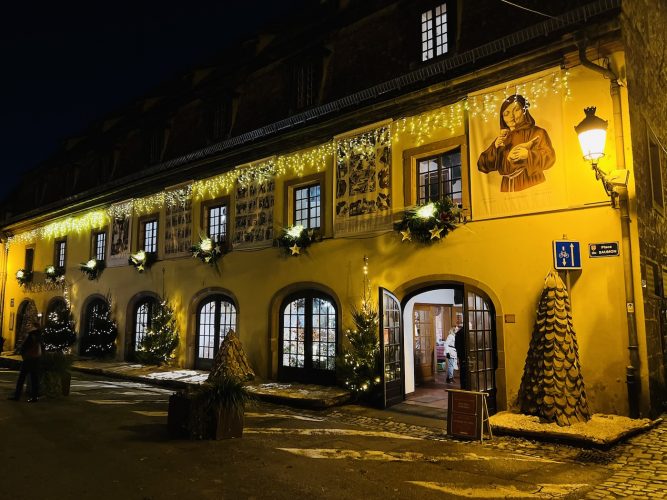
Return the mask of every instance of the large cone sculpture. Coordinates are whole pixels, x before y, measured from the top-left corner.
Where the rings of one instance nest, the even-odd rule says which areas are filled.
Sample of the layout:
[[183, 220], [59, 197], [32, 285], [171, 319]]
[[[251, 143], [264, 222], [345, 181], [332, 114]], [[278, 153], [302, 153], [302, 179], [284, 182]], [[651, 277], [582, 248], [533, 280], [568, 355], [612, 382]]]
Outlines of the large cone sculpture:
[[538, 416], [543, 420], [565, 426], [578, 422], [586, 422], [590, 417], [583, 379], [581, 374], [576, 336], [572, 323], [571, 309], [567, 289], [556, 271], [552, 270], [546, 278], [544, 288], [538, 306], [537, 314], [519, 393], [521, 413]]
[[242, 381], [248, 381], [253, 380], [255, 375], [253, 370], [250, 365], [240, 340], [233, 330], [229, 330], [222, 342], [214, 361], [212, 369], [207, 380], [212, 382], [221, 377], [233, 378]]

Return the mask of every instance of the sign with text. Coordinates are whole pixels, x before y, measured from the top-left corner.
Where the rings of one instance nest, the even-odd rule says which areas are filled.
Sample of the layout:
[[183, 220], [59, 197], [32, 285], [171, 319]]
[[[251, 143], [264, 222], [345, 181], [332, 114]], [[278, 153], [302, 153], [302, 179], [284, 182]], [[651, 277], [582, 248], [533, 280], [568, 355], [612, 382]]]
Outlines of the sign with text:
[[562, 240], [553, 241], [554, 268], [558, 270], [564, 270], [581, 269], [580, 242], [576, 241]]
[[618, 242], [605, 242], [603, 243], [593, 243], [589, 244], [589, 256], [592, 258], [607, 257], [618, 256], [620, 255]]
[[483, 439], [483, 426], [485, 422], [488, 424], [488, 410], [485, 399], [488, 394], [481, 392], [458, 390], [448, 390], [447, 434], [456, 437], [470, 439]]

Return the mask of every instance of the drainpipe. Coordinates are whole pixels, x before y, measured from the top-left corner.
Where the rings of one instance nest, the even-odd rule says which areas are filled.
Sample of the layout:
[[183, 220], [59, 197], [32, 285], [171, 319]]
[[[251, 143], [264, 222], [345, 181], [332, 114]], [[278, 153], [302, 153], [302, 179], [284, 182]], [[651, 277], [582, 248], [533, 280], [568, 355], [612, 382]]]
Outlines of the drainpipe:
[[0, 239], [0, 244], [4, 245], [4, 249], [2, 259], [2, 265], [0, 265], [0, 336], [0, 354], [3, 350], [4, 342], [5, 340], [3, 336], [4, 311], [5, 295], [7, 276], [7, 271], [8, 253], [9, 249], [7, 246], [7, 238], [3, 235]]
[[[619, 202], [622, 236], [622, 247], [621, 252], [623, 260], [628, 338], [629, 364], [626, 369], [626, 380], [628, 395], [629, 412], [631, 418], [640, 418], [640, 404], [641, 382], [639, 374], [640, 363], [636, 319], [635, 312], [634, 279], [632, 264], [632, 249], [630, 227], [629, 199], [627, 187], [619, 189]], [[610, 92], [613, 108], [613, 119], [615, 134], [615, 145], [617, 156], [617, 169], [626, 169], [625, 160], [622, 113], [620, 89], [617, 75], [608, 68], [598, 65], [589, 60], [586, 55], [586, 37], [581, 37], [578, 41], [579, 57], [581, 64], [585, 67], [597, 72], [610, 80]]]

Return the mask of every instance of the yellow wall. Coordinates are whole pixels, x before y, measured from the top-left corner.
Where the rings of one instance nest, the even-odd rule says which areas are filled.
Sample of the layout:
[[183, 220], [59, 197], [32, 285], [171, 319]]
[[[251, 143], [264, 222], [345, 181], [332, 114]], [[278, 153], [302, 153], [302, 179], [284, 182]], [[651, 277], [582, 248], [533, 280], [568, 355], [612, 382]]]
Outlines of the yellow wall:
[[[239, 315], [239, 334], [256, 370], [261, 377], [275, 377], [277, 362], [277, 308], [283, 297], [301, 283], [310, 283], [332, 292], [342, 311], [342, 328], [351, 324], [350, 307], [359, 303], [362, 290], [362, 258], [369, 255], [371, 283], [394, 291], [400, 299], [421, 286], [451, 280], [477, 286], [491, 298], [496, 309], [499, 369], [497, 373], [500, 406], [509, 406], [517, 395], [543, 280], [552, 265], [552, 240], [566, 238], [581, 242], [583, 270], [571, 274], [574, 325], [578, 335], [582, 369], [592, 412], [627, 414], [627, 400], [624, 379], [627, 356], [627, 340], [622, 258], [588, 259], [588, 243], [621, 241], [619, 212], [611, 208], [605, 193], [582, 158], [573, 128], [583, 117], [583, 107], [596, 103], [599, 115], [610, 120], [609, 137], [613, 137], [612, 111], [607, 80], [583, 68], [573, 68], [570, 79], [573, 99], [563, 104], [562, 134], [568, 179], [568, 194], [562, 210], [471, 222], [455, 230], [443, 242], [427, 247], [402, 242], [393, 231], [365, 238], [330, 238], [312, 245], [306, 254], [296, 258], [285, 256], [279, 248], [230, 252], [220, 261], [220, 276], [196, 259], [184, 258], [158, 262], [142, 276], [132, 267], [108, 268], [98, 281], [88, 281], [76, 266], [89, 258], [90, 233], [68, 236], [67, 273], [75, 317], [80, 324], [82, 303], [92, 293], [111, 293], [115, 300], [115, 316], [119, 325], [119, 346], [125, 343], [127, 303], [138, 293], [150, 290], [161, 295], [163, 288], [176, 308], [182, 333], [177, 361], [180, 366], [192, 366], [194, 355], [194, 308], [203, 291], [223, 289], [235, 298]], [[41, 312], [58, 290], [30, 293], [18, 287], [13, 274], [23, 265], [24, 245], [14, 243], [10, 249], [3, 333], [13, 341], [9, 326], [9, 311], [16, 311], [22, 299], [32, 296]], [[392, 147], [392, 196], [396, 213], [403, 209], [403, 151], [418, 146], [413, 138], [405, 136]], [[35, 270], [40, 271], [53, 262], [53, 240], [36, 241]], [[326, 208], [328, 236], [331, 232], [333, 180], [333, 159], [325, 167], [329, 202]], [[274, 216], [277, 227], [283, 220], [283, 182], [291, 179], [289, 175], [277, 181]], [[465, 134], [463, 124], [452, 130], [442, 130], [427, 139], [434, 142]], [[609, 140], [602, 168], [614, 164], [613, 140]], [[199, 225], [199, 202], [194, 207], [193, 220]], [[515, 323], [504, 323], [505, 315], [515, 315]], [[10, 298], [15, 300], [14, 308], [9, 306]]]

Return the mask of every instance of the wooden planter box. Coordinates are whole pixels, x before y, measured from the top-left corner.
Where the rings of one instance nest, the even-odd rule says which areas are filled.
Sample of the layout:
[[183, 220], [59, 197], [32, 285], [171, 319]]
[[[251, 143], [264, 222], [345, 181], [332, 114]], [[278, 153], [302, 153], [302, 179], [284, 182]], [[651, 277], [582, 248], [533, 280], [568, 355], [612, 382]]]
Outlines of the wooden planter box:
[[71, 378], [71, 373], [68, 371], [63, 372], [57, 371], [42, 371], [40, 375], [40, 386], [42, 395], [52, 398], [67, 396], [70, 394]]
[[171, 438], [199, 439], [225, 439], [242, 437], [243, 427], [243, 411], [239, 413], [222, 408], [217, 411], [211, 411], [203, 401], [189, 394], [175, 393], [170, 396], [168, 411], [168, 431]]

